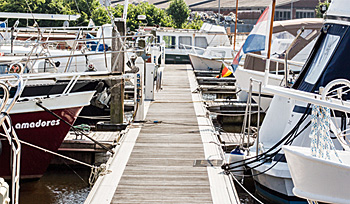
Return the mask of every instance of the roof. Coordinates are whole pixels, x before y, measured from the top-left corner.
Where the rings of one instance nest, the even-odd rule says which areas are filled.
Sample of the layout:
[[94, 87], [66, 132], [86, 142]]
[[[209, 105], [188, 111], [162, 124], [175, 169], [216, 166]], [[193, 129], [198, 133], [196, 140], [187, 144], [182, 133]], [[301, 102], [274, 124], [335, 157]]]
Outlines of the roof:
[[[206, 10], [204, 9], [212, 10], [218, 8], [218, 0], [184, 0], [191, 9], [192, 10]], [[271, 4], [272, 0], [239, 0], [238, 5], [240, 9], [245, 9], [249, 8], [254, 9], [262, 9], [266, 7]], [[166, 9], [169, 5], [170, 0], [143, 0], [150, 2], [148, 3], [153, 4], [159, 8]], [[318, 4], [318, 0], [293, 0], [293, 4], [308, 7]], [[221, 9], [230, 8], [234, 9], [236, 7], [235, 2], [237, 1], [231, 0], [220, 0]], [[279, 0], [275, 2], [277, 7], [282, 6], [289, 5], [291, 2], [291, 0]], [[111, 4], [122, 4], [125, 2], [122, 0], [112, 0]], [[129, 3], [140, 3], [142, 0], [130, 0]]]

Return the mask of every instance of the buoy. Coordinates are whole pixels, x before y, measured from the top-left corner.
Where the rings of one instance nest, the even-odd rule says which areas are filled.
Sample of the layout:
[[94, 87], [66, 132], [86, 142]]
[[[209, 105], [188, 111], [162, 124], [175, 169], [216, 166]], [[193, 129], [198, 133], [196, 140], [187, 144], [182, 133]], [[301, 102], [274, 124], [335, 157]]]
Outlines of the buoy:
[[23, 67], [24, 66], [20, 63], [14, 63], [12, 64], [11, 64], [9, 69], [8, 72], [11, 73], [22, 73]]
[[239, 181], [240, 180], [244, 177], [238, 175], [244, 175], [244, 166], [243, 166], [239, 166], [243, 164], [243, 162], [239, 162], [237, 161], [241, 161], [245, 159], [246, 157], [246, 155], [237, 147], [236, 149], [232, 150], [229, 154], [225, 154], [225, 158], [227, 163], [230, 164], [236, 162], [238, 162], [239, 163], [236, 163], [228, 166], [231, 167], [238, 166], [240, 167], [238, 167], [231, 169], [233, 173]]

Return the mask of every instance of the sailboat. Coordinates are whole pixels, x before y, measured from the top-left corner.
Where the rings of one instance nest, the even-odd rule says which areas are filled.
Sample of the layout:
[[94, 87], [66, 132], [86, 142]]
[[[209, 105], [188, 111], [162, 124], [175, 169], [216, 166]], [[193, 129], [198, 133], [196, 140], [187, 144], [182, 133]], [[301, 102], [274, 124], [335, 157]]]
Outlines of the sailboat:
[[[17, 134], [19, 139], [27, 143], [22, 146], [21, 177], [29, 179], [36, 178], [40, 178], [44, 173], [50, 162], [53, 155], [47, 153], [36, 147], [42, 148], [52, 151], [57, 151], [63, 140], [70, 129], [68, 124], [72, 125], [76, 119], [83, 107], [89, 105], [91, 99], [95, 92], [96, 91], [88, 91], [70, 92], [65, 89], [62, 93], [27, 97], [20, 97], [14, 105], [9, 113], [13, 127]], [[0, 177], [7, 179], [9, 179], [11, 175], [10, 161], [11, 145], [7, 142], [2, 142], [2, 153], [0, 156]], [[0, 141], [5, 141], [3, 137], [0, 137]], [[37, 147], [30, 146], [27, 144], [35, 145]]]

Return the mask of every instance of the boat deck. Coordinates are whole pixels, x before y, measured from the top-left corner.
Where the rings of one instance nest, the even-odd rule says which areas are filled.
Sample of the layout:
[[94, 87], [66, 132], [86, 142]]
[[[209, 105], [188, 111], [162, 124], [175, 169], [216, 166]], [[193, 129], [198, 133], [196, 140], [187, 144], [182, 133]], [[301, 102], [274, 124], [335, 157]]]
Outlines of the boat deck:
[[[220, 167], [223, 158], [222, 151], [215, 143], [219, 143], [218, 139], [214, 132], [210, 119], [206, 115], [206, 110], [201, 102], [201, 95], [192, 91], [196, 89], [195, 77], [189, 65], [167, 65], [163, 78], [163, 90], [155, 94], [155, 100], [150, 105], [145, 122], [132, 125], [129, 130], [115, 150], [117, 153], [108, 162], [108, 169], [113, 172], [99, 178], [90, 193], [85, 203], [218, 203], [222, 204], [229, 203], [240, 203], [232, 181], [228, 176], [224, 175]], [[219, 165], [208, 166], [206, 160], [210, 160]]]

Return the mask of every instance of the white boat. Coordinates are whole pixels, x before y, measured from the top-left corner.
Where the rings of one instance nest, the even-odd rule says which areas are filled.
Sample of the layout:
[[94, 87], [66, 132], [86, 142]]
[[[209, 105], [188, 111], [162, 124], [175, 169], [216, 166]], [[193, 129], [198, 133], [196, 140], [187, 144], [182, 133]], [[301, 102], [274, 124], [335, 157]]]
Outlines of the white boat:
[[[284, 73], [284, 66], [285, 60], [281, 57], [300, 31], [302, 27], [304, 27], [304, 31], [298, 39], [296, 44], [288, 55], [288, 59], [289, 69], [298, 74], [307, 58], [315, 42], [322, 24], [322, 19], [294, 19], [296, 20], [278, 21], [274, 22], [271, 49], [271, 53], [275, 54], [271, 58], [270, 73], [274, 73], [269, 75], [268, 84], [273, 85], [285, 86]], [[237, 98], [241, 101], [246, 101], [247, 95], [249, 88], [249, 80], [250, 76], [256, 80], [264, 81], [265, 73], [264, 74], [265, 66], [266, 51], [262, 51], [261, 53], [248, 53], [245, 59], [243, 66], [239, 66], [235, 72], [236, 84], [236, 88], [240, 91]], [[266, 111], [272, 99], [273, 95], [263, 92], [261, 93], [261, 108]], [[252, 91], [253, 99], [258, 102], [258, 86], [254, 82]]]
[[336, 150], [343, 163], [339, 163], [336, 157], [331, 160], [327, 160], [315, 157], [311, 155], [311, 151], [309, 147], [283, 146], [283, 149], [286, 155], [291, 175], [292, 176], [294, 185], [293, 192], [296, 196], [306, 199], [320, 202], [331, 203], [348, 204], [350, 200], [350, 196], [349, 192], [350, 186], [350, 152]]
[[[304, 67], [300, 73], [298, 78], [290, 89], [280, 87], [270, 88], [267, 85], [263, 90], [267, 93], [274, 95], [259, 133], [259, 143], [256, 142], [250, 150], [250, 156], [261, 155], [261, 159], [252, 161], [248, 166], [252, 171], [256, 185], [260, 193], [266, 197], [273, 198], [273, 194], [280, 195], [288, 200], [296, 199], [295, 195], [292, 190], [294, 186], [292, 179], [284, 153], [280, 150], [283, 145], [288, 145], [300, 147], [310, 147], [311, 141], [309, 136], [311, 129], [309, 123], [311, 119], [309, 103], [318, 103], [317, 100], [313, 101], [314, 96], [310, 94], [318, 93], [320, 87], [324, 87], [332, 81], [338, 79], [343, 79], [350, 80], [349, 69], [346, 64], [350, 63], [348, 50], [350, 35], [348, 31], [349, 24], [348, 20], [349, 16], [350, 6], [345, 0], [333, 1], [325, 17], [325, 21], [319, 37], [316, 42]], [[348, 126], [348, 119], [336, 113], [331, 116], [339, 124], [343, 123], [344, 126]], [[336, 149], [342, 151], [343, 147], [339, 141], [333, 140]], [[341, 104], [330, 103], [331, 108], [337, 110], [341, 108]], [[311, 95], [307, 100], [298, 100], [302, 97]], [[325, 105], [322, 102], [317, 105]], [[344, 100], [350, 98], [345, 96]]]
[[[188, 55], [188, 50], [186, 50], [186, 46], [193, 46], [201, 48], [195, 51], [201, 55], [207, 47], [226, 46], [230, 46], [230, 41], [227, 35], [225, 28], [221, 26], [213, 25], [208, 23], [204, 23], [200, 30], [188, 29], [179, 29], [163, 28], [159, 28], [156, 30], [157, 40], [160, 43], [165, 42], [165, 63], [190, 63]], [[147, 28], [144, 29], [147, 30]]]
[[202, 54], [197, 53], [196, 50], [200, 50], [199, 48], [191, 47], [189, 54], [188, 53], [191, 63], [191, 64], [194, 70], [211, 71], [220, 71], [222, 67], [222, 62], [224, 62], [228, 65], [232, 63], [233, 57], [233, 51], [232, 46], [219, 46], [217, 47], [207, 47]]

